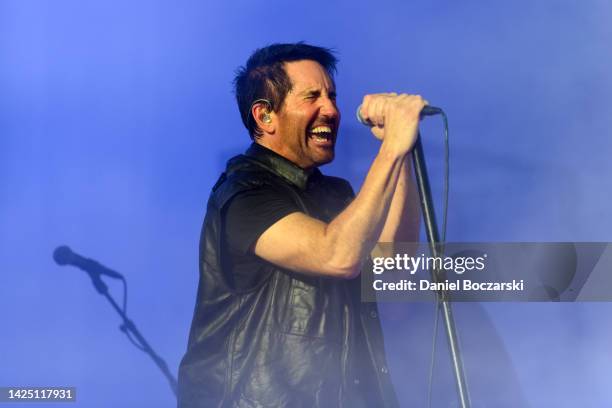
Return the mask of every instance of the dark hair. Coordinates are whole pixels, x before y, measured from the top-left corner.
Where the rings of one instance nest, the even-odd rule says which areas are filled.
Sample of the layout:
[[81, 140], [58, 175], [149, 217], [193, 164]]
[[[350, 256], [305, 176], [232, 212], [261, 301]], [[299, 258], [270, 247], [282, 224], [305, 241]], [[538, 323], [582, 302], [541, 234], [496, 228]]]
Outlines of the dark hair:
[[284, 68], [284, 62], [303, 60], [312, 60], [317, 62], [325, 69], [332, 80], [336, 71], [337, 58], [333, 55], [333, 51], [328, 48], [309, 45], [302, 42], [292, 44], [272, 44], [256, 50], [249, 58], [245, 66], [238, 68], [233, 82], [235, 94], [242, 120], [252, 139], [262, 135], [261, 131], [251, 116], [252, 103], [259, 99], [264, 99], [270, 102], [269, 109], [276, 112], [281, 108], [287, 94], [292, 88], [292, 84]]

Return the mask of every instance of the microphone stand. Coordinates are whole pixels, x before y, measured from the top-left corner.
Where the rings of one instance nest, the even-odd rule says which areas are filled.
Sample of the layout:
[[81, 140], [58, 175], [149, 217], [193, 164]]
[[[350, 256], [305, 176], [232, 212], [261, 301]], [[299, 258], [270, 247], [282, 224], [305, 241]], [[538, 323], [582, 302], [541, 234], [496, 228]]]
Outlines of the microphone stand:
[[[436, 221], [423, 149], [419, 133], [412, 154], [416, 180], [418, 188], [424, 223], [431, 253], [435, 257], [443, 256], [443, 251], [441, 247], [444, 243], [440, 243], [439, 233]], [[447, 291], [437, 291], [438, 303], [442, 311], [457, 389], [460, 404], [462, 408], [470, 408], [469, 396], [462, 364], [456, 331], [449, 295]], [[444, 281], [444, 272], [434, 268], [431, 272], [431, 277], [433, 282], [440, 282]]]
[[138, 343], [142, 346], [142, 350], [152, 358], [155, 363], [167, 379], [175, 396], [177, 395], [177, 381], [169, 370], [165, 361], [159, 356], [155, 352], [138, 330], [135, 325], [127, 316], [123, 310], [118, 305], [112, 296], [109, 294], [108, 287], [102, 280], [99, 274], [88, 272], [94, 286], [98, 293], [104, 296], [115, 310], [121, 317], [123, 322], [119, 329], [127, 334], [131, 334], [137, 339]]

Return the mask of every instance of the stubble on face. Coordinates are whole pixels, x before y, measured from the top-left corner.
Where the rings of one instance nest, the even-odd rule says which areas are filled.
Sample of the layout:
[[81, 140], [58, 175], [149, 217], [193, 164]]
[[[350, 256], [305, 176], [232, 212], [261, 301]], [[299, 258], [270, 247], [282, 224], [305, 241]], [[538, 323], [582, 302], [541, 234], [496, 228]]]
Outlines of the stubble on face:
[[302, 60], [285, 63], [285, 69], [292, 83], [292, 89], [287, 95], [278, 115], [278, 133], [279, 147], [277, 152], [304, 169], [310, 169], [330, 162], [334, 159], [335, 151], [335, 145], [340, 118], [335, 101], [335, 85], [325, 70], [319, 63], [309, 60]]

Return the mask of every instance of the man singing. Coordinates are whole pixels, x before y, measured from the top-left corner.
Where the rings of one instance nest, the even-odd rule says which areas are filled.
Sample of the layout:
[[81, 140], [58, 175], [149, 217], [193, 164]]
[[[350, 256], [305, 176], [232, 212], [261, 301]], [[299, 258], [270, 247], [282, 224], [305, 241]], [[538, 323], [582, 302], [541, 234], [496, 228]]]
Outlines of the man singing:
[[410, 152], [416, 138], [420, 111], [427, 103], [419, 96], [390, 93], [364, 96], [360, 116], [374, 124], [371, 131], [382, 143], [357, 196], [346, 180], [323, 175], [317, 167], [333, 161], [340, 115], [336, 105], [335, 72], [337, 59], [328, 49], [299, 43], [270, 45], [254, 52], [235, 77], [235, 93], [242, 120], [254, 142], [245, 153], [230, 160], [210, 195], [200, 243], [200, 278], [188, 349], [179, 369], [179, 407], [285, 407], [289, 408], [338, 407], [398, 407], [385, 359], [383, 341], [376, 305], [360, 301], [360, 269], [376, 242], [416, 241], [418, 237], [418, 203], [410, 169]]

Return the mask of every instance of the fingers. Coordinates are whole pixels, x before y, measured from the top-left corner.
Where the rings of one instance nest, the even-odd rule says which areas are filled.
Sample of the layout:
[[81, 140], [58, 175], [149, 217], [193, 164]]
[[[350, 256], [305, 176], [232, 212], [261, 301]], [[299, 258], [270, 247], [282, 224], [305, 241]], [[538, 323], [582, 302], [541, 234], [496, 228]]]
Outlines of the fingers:
[[372, 119], [374, 124], [378, 127], [383, 127], [384, 123], [384, 117], [386, 104], [387, 100], [383, 96], [383, 98], [375, 98], [371, 111], [372, 111]]
[[424, 106], [430, 103], [420, 95], [398, 94], [393, 92], [389, 93], [369, 94], [364, 96], [361, 106], [360, 113], [362, 118], [370, 122], [377, 127], [383, 127], [386, 118], [393, 113], [402, 113], [406, 115], [417, 117]]
[[390, 99], [396, 97], [398, 93], [379, 93], [377, 94], [369, 94], [364, 96], [361, 106], [360, 112], [363, 119], [367, 120], [376, 126], [382, 127], [384, 123], [384, 118], [386, 107]]
[[360, 111], [362, 118], [369, 121], [374, 125], [371, 129], [374, 136], [381, 141], [392, 151], [404, 153], [410, 151], [418, 134], [418, 129], [421, 110], [429, 103], [420, 95], [403, 94], [391, 93], [383, 93], [379, 94], [372, 94], [364, 96]]

